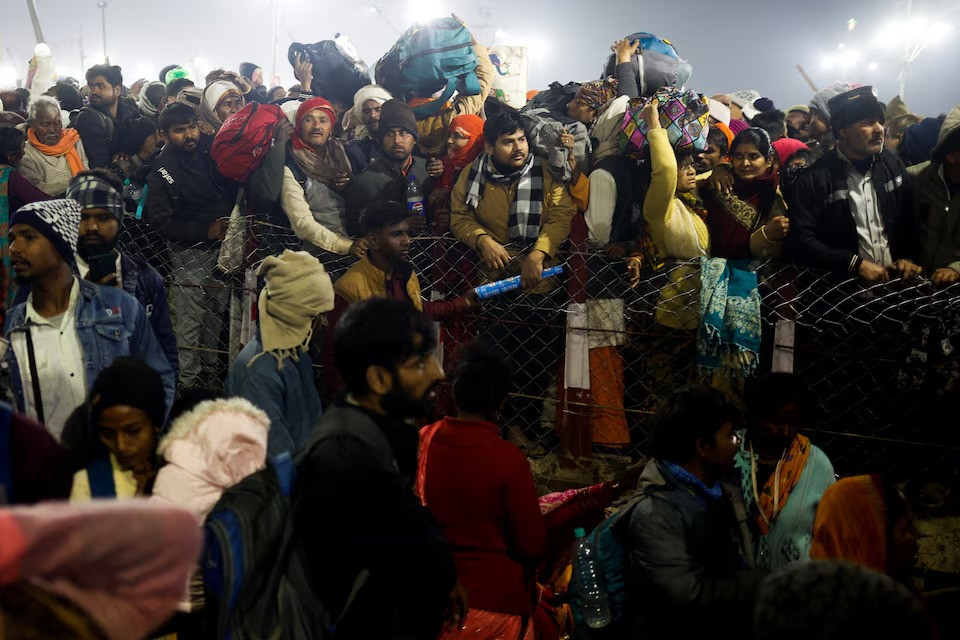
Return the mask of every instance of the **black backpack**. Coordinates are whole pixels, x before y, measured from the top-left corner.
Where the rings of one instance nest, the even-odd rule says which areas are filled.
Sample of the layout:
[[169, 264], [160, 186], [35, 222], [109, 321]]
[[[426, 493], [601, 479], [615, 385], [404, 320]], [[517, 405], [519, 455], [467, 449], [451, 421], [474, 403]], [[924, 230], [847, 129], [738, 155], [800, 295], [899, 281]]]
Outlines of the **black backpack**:
[[302, 59], [308, 56], [313, 66], [313, 79], [311, 89], [314, 96], [322, 96], [334, 103], [352, 106], [355, 93], [361, 88], [371, 84], [369, 70], [366, 64], [358, 58], [353, 57], [353, 52], [343, 49], [333, 40], [324, 40], [319, 42], [305, 45], [297, 42], [292, 43], [288, 50], [288, 60], [292, 66], [295, 61], [295, 54], [300, 53]]

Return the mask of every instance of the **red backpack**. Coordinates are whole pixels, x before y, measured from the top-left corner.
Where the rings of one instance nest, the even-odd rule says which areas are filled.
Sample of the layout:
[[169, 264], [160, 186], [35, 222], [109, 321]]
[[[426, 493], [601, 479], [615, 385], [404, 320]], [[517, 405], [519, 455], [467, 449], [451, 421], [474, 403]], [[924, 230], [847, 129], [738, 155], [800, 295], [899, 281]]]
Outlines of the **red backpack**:
[[277, 105], [262, 105], [252, 101], [227, 119], [215, 136], [211, 151], [211, 155], [220, 173], [228, 179], [245, 182], [249, 177], [263, 162], [272, 147], [278, 125], [286, 116]]

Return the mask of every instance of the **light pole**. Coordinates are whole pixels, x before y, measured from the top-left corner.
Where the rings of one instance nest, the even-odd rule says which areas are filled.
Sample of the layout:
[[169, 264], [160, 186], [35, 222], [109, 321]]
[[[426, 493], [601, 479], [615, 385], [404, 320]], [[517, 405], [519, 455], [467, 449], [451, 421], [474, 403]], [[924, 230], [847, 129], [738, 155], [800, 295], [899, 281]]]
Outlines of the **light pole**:
[[108, 3], [104, 0], [99, 0], [97, 6], [101, 9], [102, 27], [103, 52], [104, 62], [108, 64], [109, 62], [107, 51], [106, 26], [105, 14]]
[[36, 6], [35, 0], [26, 0], [28, 10], [34, 30], [37, 43], [45, 42], [42, 31]]

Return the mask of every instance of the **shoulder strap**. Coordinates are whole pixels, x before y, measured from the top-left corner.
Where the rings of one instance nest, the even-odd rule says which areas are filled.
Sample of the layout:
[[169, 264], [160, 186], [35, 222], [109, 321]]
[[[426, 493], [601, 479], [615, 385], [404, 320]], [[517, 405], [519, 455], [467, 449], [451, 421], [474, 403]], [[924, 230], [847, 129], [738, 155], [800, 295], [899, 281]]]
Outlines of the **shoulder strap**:
[[455, 76], [448, 79], [446, 88], [443, 93], [439, 98], [413, 108], [414, 114], [417, 120], [422, 120], [437, 114], [443, 106], [454, 94], [459, 78]]
[[88, 466], [86, 470], [91, 492], [91, 497], [96, 498], [116, 498], [116, 490], [114, 480], [112, 465], [109, 456], [96, 459]]
[[32, 385], [34, 405], [38, 423], [46, 425], [44, 414], [41, 390], [38, 375], [34, 346], [32, 338], [32, 330], [27, 322], [26, 331], [26, 341], [28, 356], [28, 364]]
[[135, 220], [141, 220], [142, 218], [144, 208], [147, 201], [148, 195], [148, 184], [144, 182], [141, 192], [136, 211], [135, 216]]
[[0, 505], [13, 504], [15, 499], [12, 468], [10, 439], [11, 435], [11, 423], [12, 407], [0, 401]]
[[274, 458], [272, 462], [281, 490], [281, 494], [285, 497], [289, 497], [295, 477], [295, 469], [292, 458], [289, 452], [283, 452]]

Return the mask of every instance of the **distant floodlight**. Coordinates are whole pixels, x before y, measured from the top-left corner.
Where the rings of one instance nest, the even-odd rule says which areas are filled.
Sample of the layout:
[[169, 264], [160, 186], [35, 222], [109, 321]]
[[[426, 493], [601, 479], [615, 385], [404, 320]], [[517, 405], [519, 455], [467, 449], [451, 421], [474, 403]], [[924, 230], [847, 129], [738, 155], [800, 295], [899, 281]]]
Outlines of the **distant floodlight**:
[[442, 3], [429, 0], [408, 0], [408, 18], [413, 22], [420, 22], [448, 16], [449, 13]]
[[826, 70], [831, 70], [836, 66], [837, 62], [836, 58], [834, 56], [826, 55], [821, 58], [821, 67]]
[[0, 66], [0, 87], [7, 88], [14, 87], [17, 80], [17, 73], [15, 68], [9, 65]]

